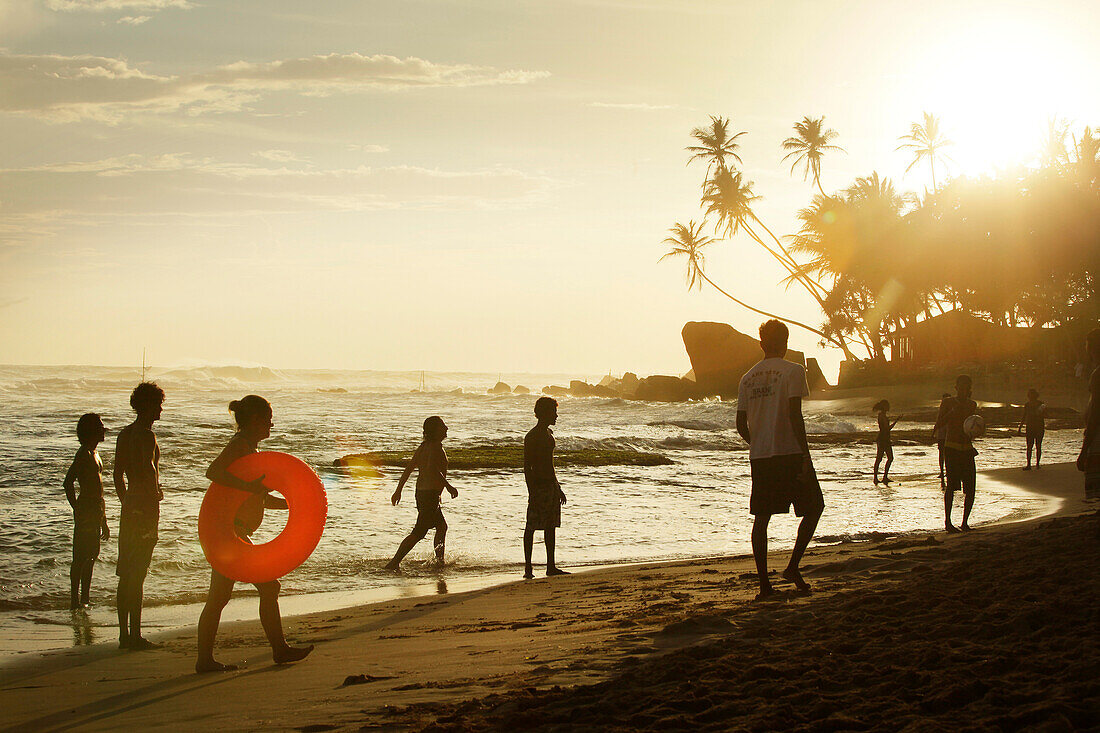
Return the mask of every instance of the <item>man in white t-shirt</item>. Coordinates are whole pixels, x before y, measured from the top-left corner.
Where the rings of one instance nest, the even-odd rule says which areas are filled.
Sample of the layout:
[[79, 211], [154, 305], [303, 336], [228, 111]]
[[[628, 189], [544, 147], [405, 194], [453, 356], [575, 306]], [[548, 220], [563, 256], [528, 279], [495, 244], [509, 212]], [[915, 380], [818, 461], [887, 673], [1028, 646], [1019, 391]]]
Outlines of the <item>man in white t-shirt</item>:
[[752, 486], [749, 511], [754, 517], [752, 545], [760, 586], [759, 599], [774, 594], [767, 572], [767, 529], [771, 515], [788, 513], [793, 503], [796, 515], [802, 518], [788, 565], [781, 576], [802, 592], [810, 589], [799, 572], [799, 563], [813, 535], [824, 508], [823, 496], [811, 462], [801, 407], [802, 398], [809, 395], [805, 367], [784, 359], [789, 333], [785, 324], [773, 319], [762, 324], [759, 331], [764, 357], [742, 377], [739, 387], [737, 410], [737, 430], [749, 445]]

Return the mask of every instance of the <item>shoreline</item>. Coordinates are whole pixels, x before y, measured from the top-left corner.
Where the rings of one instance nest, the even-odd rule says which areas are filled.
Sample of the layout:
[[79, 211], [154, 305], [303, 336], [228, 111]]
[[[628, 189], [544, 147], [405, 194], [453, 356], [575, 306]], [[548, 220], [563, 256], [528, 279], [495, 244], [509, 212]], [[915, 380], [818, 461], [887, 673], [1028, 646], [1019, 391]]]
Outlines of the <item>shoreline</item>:
[[[0, 694], [16, 712], [15, 721], [41, 728], [74, 724], [111, 727], [162, 715], [182, 726], [187, 718], [225, 727], [256, 727], [258, 719], [249, 716], [248, 697], [273, 684], [285, 693], [291, 717], [301, 718], [306, 699], [333, 697], [333, 689], [358, 690], [358, 685], [340, 686], [344, 677], [367, 674], [366, 688], [390, 687], [384, 699], [405, 705], [438, 702], [518, 684], [585, 684], [603, 679], [627, 659], [652, 654], [656, 648], [645, 633], [677, 621], [684, 594], [672, 589], [695, 586], [704, 599], [694, 605], [718, 614], [743, 607], [754, 591], [750, 555], [645, 563], [596, 569], [553, 580], [515, 581], [439, 596], [417, 596], [287, 617], [288, 636], [318, 646], [309, 660], [286, 668], [272, 665], [256, 618], [222, 624], [218, 649], [224, 661], [242, 664], [242, 671], [225, 675], [193, 675], [194, 625], [157, 636], [166, 646], [160, 651], [121, 654], [110, 644], [60, 650], [0, 667]], [[918, 532], [908, 536], [810, 547], [804, 564], [809, 571], [892, 547], [898, 551], [981, 538], [986, 542], [1045, 518], [1069, 516], [1084, 508], [1078, 474], [1071, 464], [1057, 464], [1038, 472], [999, 468], [982, 473], [983, 478], [1051, 498], [1043, 513], [986, 524], [968, 535], [947, 536], [942, 532]], [[212, 684], [252, 690], [198, 713], [210, 700], [199, 692]], [[539, 610], [563, 605], [572, 616], [567, 628], [555, 628], [561, 638], [538, 633], [555, 623]], [[449, 686], [437, 683], [449, 675], [469, 680], [469, 665], [478, 660], [478, 680]], [[59, 712], [49, 689], [72, 690], [72, 704]], [[134, 706], [122, 705], [121, 698], [147, 701]], [[241, 599], [254, 615], [254, 598]], [[355, 709], [344, 713], [360, 715], [362, 700]]]

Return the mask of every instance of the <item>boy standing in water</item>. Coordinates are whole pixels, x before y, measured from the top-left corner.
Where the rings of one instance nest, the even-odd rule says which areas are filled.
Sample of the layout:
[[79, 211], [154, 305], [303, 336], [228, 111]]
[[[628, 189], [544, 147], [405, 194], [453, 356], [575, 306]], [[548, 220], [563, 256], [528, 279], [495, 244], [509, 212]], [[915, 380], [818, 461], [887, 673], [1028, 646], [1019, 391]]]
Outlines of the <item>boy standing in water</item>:
[[568, 573], [555, 565], [556, 528], [560, 526], [561, 508], [567, 500], [554, 471], [553, 460], [555, 441], [550, 426], [556, 424], [558, 403], [550, 397], [540, 397], [533, 408], [538, 422], [524, 437], [524, 472], [528, 495], [526, 523], [523, 539], [525, 558], [525, 569], [524, 578], [533, 578], [532, 557], [534, 534], [536, 530], [543, 530], [546, 549], [546, 576], [554, 576]]
[[976, 476], [975, 457], [977, 453], [963, 427], [966, 418], [977, 413], [977, 404], [971, 399], [972, 381], [968, 375], [959, 375], [956, 380], [956, 397], [948, 397], [942, 401], [933, 431], [934, 435], [941, 430], [944, 437], [943, 450], [946, 478], [946, 487], [944, 496], [945, 530], [954, 533], [960, 531], [950, 522], [954, 493], [961, 488], [964, 494], [964, 509], [961, 530], [970, 531], [968, 522], [975, 499]]
[[739, 385], [736, 419], [737, 431], [750, 447], [751, 492], [750, 512], [754, 517], [751, 537], [753, 553], [759, 580], [758, 600], [775, 594], [767, 573], [767, 529], [772, 514], [786, 514], [793, 504], [796, 516], [802, 517], [788, 565], [781, 576], [802, 591], [810, 590], [799, 570], [800, 561], [813, 535], [824, 508], [823, 495], [812, 465], [801, 406], [803, 398], [809, 395], [805, 367], [784, 359], [789, 335], [788, 326], [773, 318], [760, 326], [759, 333], [764, 359], [752, 367], [742, 378]]
[[165, 392], [154, 383], [144, 381], [133, 390], [129, 401], [137, 416], [135, 421], [121, 430], [117, 439], [114, 472], [114, 483], [121, 505], [118, 554], [116, 570], [119, 580], [116, 600], [120, 633], [119, 649], [143, 650], [158, 646], [141, 636], [141, 619], [144, 583], [158, 537], [159, 523], [159, 504], [163, 497], [159, 482], [159, 448], [152, 426], [161, 416]]
[[[77, 425], [77, 435], [81, 445], [63, 481], [67, 499], [74, 512], [72, 563], [70, 568], [71, 596], [70, 609], [76, 609], [89, 606], [89, 588], [95, 562], [100, 553], [100, 539], [109, 540], [110, 534], [106, 519], [102, 482], [102, 463], [96, 449], [105, 436], [106, 430], [99, 415], [94, 413], [88, 413], [81, 416]], [[80, 490], [78, 495], [76, 489], [78, 484]]]
[[1035, 453], [1035, 469], [1039, 470], [1042, 453], [1042, 443], [1045, 432], [1045, 405], [1039, 398], [1039, 393], [1034, 389], [1028, 389], [1028, 400], [1024, 405], [1024, 415], [1017, 432], [1024, 431], [1026, 442], [1026, 456], [1027, 462], [1023, 470], [1031, 470], [1031, 464], [1033, 449]]

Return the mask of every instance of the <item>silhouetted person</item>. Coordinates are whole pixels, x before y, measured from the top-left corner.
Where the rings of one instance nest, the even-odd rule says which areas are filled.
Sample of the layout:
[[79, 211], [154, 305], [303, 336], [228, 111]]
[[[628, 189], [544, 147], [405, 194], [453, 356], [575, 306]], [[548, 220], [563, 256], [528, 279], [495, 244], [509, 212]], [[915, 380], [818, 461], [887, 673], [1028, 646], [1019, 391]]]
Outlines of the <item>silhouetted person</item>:
[[448, 460], [441, 442], [447, 437], [448, 429], [441, 417], [431, 416], [423, 422], [423, 440], [416, 450], [400, 479], [391, 501], [395, 507], [400, 501], [402, 490], [414, 469], [419, 469], [416, 483], [415, 498], [417, 510], [417, 520], [411, 532], [401, 543], [393, 558], [385, 567], [390, 570], [398, 570], [401, 561], [431, 529], [435, 529], [434, 548], [438, 566], [444, 565], [445, 541], [448, 527], [441, 509], [441, 496], [445, 487], [453, 499], [458, 496], [458, 492], [446, 479]]
[[161, 416], [165, 392], [154, 383], [144, 381], [134, 389], [129, 402], [136, 413], [136, 420], [121, 430], [117, 438], [114, 471], [114, 483], [121, 505], [116, 572], [119, 578], [116, 600], [120, 632], [119, 649], [142, 650], [158, 646], [141, 637], [141, 620], [144, 583], [159, 534], [159, 506], [163, 496], [159, 481], [159, 448], [152, 426]]
[[[234, 527], [238, 537], [251, 544], [250, 537], [262, 523], [265, 508], [287, 510], [286, 500], [269, 495], [271, 489], [263, 484], [264, 475], [250, 482], [234, 476], [229, 470], [234, 461], [244, 456], [256, 453], [259, 442], [269, 437], [273, 423], [272, 408], [265, 398], [255, 395], [249, 395], [228, 405], [237, 425], [237, 432], [208, 468], [205, 476], [214, 483], [252, 493], [240, 508], [234, 519]], [[212, 568], [208, 597], [199, 619], [197, 633], [198, 658], [195, 667], [197, 673], [234, 670], [236, 666], [219, 663], [212, 656], [222, 610], [230, 599], [235, 582]], [[283, 631], [278, 599], [281, 586], [278, 580], [255, 584], [259, 594], [259, 612], [261, 624], [272, 650], [275, 664], [284, 664], [304, 659], [314, 647], [294, 647], [287, 644]]]
[[87, 413], [78, 418], [77, 433], [80, 446], [63, 482], [67, 499], [74, 513], [72, 560], [70, 568], [71, 592], [70, 608], [75, 609], [88, 606], [90, 585], [94, 566], [100, 551], [100, 541], [109, 539], [110, 532], [106, 519], [102, 480], [102, 463], [96, 448], [105, 438], [106, 430], [99, 415], [94, 413]]
[[812, 537], [824, 508], [823, 496], [811, 460], [802, 412], [802, 398], [809, 395], [805, 367], [784, 359], [789, 333], [785, 324], [773, 318], [760, 326], [759, 335], [764, 357], [743, 376], [739, 385], [736, 421], [739, 434], [749, 444], [752, 487], [750, 501], [750, 512], [754, 517], [751, 539], [760, 588], [757, 598], [765, 598], [774, 593], [767, 571], [767, 529], [772, 514], [788, 514], [793, 503], [796, 516], [802, 517], [788, 565], [782, 575], [802, 592], [810, 589], [798, 570], [800, 561]]
[[873, 472], [875, 485], [879, 484], [878, 471], [882, 457], [886, 458], [885, 464], [882, 475], [881, 483], [888, 486], [890, 482], [887, 475], [894, 459], [891, 440], [891, 431], [901, 417], [895, 419], [893, 423], [889, 422], [888, 412], [890, 408], [889, 400], [882, 400], [872, 408], [877, 414], [878, 433], [876, 439], [876, 455]]
[[1085, 491], [1086, 499], [1100, 499], [1100, 327], [1089, 332], [1086, 339], [1086, 347], [1093, 364], [1097, 365], [1089, 379], [1090, 398], [1086, 411], [1084, 432], [1081, 451], [1077, 460], [1078, 469], [1085, 473]]
[[1039, 393], [1034, 389], [1028, 389], [1028, 398], [1024, 405], [1024, 415], [1017, 432], [1024, 431], [1026, 443], [1026, 457], [1027, 463], [1023, 470], [1031, 470], [1033, 448], [1035, 455], [1035, 468], [1039, 470], [1042, 453], [1042, 443], [1045, 432], [1045, 405], [1039, 398]]
[[526, 435], [524, 441], [524, 473], [528, 494], [528, 502], [523, 540], [525, 563], [524, 578], [533, 578], [532, 555], [535, 530], [543, 530], [546, 553], [546, 576], [554, 576], [568, 573], [555, 565], [556, 528], [560, 527], [561, 507], [567, 500], [556, 477], [553, 461], [555, 440], [550, 426], [556, 424], [558, 403], [550, 397], [540, 397], [533, 408], [538, 423]]
[[[937, 422], [936, 426], [933, 430], [933, 437], [937, 446], [940, 485], [941, 491], [946, 491], [945, 464], [944, 446], [945, 436], [945, 426], [941, 425]], [[944, 401], [950, 398], [950, 393], [943, 393], [941, 397], [941, 409]]]
[[977, 413], [977, 404], [971, 399], [972, 381], [968, 375], [960, 375], [956, 380], [956, 397], [946, 397], [941, 404], [933, 433], [942, 429], [944, 438], [943, 449], [946, 478], [946, 487], [944, 495], [945, 529], [949, 532], [960, 531], [951, 523], [951, 514], [955, 492], [961, 488], [964, 494], [964, 509], [961, 529], [967, 532], [970, 528], [968, 522], [975, 499], [976, 476], [975, 457], [977, 453], [963, 427], [966, 418]]

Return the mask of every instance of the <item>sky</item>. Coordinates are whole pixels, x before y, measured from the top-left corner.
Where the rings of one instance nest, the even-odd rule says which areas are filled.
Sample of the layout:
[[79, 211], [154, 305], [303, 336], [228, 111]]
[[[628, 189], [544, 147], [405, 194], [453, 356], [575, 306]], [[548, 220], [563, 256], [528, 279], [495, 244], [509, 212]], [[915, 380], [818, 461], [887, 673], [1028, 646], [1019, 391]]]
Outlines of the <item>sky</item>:
[[[690, 368], [679, 332], [687, 320], [720, 321], [752, 334], [761, 320], [715, 292], [686, 290], [683, 262], [659, 261], [669, 226], [700, 218], [701, 165], [686, 166], [690, 130], [718, 114], [746, 133], [739, 154], [759, 200], [756, 213], [778, 235], [796, 232], [796, 214], [813, 196], [812, 184], [781, 161], [780, 144], [799, 118], [824, 115], [845, 151], [825, 157], [821, 185], [834, 191], [875, 170], [905, 190], [922, 191], [931, 181], [896, 145], [925, 110], [938, 115], [954, 143], [948, 175], [978, 175], [1035, 158], [1047, 120], [1056, 115], [1080, 127], [1100, 125], [1100, 50], [1092, 41], [1100, 16], [1096, 2], [711, 2], [623, 0], [375, 1], [0, 0], [0, 364], [140, 364], [143, 348], [151, 365], [238, 364], [299, 368], [514, 372], [682, 374]], [[781, 268], [743, 235], [707, 247], [707, 272], [716, 283], [753, 305], [814, 324], [823, 318], [809, 295], [781, 287]], [[820, 347], [814, 334], [795, 330], [790, 341], [834, 373], [841, 354]]]

